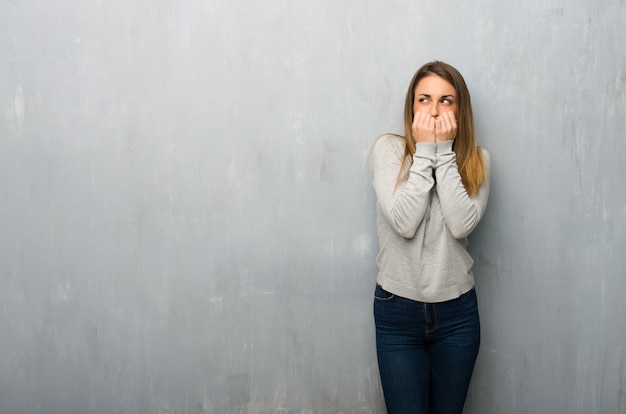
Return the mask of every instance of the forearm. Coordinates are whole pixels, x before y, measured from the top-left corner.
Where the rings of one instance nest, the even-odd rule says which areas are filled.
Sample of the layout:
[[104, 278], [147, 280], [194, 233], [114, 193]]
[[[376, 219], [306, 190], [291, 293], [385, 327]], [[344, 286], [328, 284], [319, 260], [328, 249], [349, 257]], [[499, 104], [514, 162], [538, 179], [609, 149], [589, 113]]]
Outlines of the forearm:
[[417, 144], [416, 150], [407, 180], [397, 185], [397, 179], [400, 171], [401, 159], [383, 156], [389, 152], [380, 151], [376, 162], [374, 174], [374, 185], [379, 206], [385, 218], [396, 232], [406, 238], [412, 238], [415, 234], [418, 227], [422, 222], [430, 204], [431, 192], [434, 185], [433, 171], [436, 161], [435, 144]]
[[[456, 155], [452, 149], [452, 141], [437, 143], [437, 159], [435, 172], [437, 191], [440, 201], [445, 223], [453, 236], [458, 239], [467, 237], [479, 223], [486, 207], [489, 193], [489, 179], [488, 175], [477, 193], [470, 198], [462, 182], [456, 161]], [[487, 172], [489, 167], [489, 159], [488, 155], [483, 158]]]

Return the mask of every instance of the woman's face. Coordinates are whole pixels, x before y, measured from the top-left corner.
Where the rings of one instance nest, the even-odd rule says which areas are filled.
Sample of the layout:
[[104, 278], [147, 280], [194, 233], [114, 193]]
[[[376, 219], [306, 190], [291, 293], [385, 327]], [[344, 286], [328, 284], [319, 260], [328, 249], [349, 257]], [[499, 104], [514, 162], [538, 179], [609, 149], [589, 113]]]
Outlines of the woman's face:
[[413, 115], [417, 112], [425, 112], [429, 113], [436, 118], [442, 113], [447, 112], [453, 112], [456, 117], [457, 109], [457, 98], [455, 88], [448, 82], [442, 78], [436, 75], [428, 75], [420, 80], [416, 86], [413, 107]]

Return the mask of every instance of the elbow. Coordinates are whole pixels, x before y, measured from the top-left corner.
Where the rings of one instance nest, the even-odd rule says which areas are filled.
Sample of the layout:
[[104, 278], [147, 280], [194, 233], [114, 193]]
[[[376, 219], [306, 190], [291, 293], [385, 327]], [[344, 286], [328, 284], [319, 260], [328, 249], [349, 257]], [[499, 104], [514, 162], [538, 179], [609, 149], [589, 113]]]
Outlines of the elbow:
[[398, 230], [397, 233], [402, 237], [406, 239], [411, 239], [415, 236], [416, 230], [417, 229], [407, 229], [405, 230]]
[[450, 234], [456, 239], [459, 240], [468, 237], [472, 230], [472, 228], [467, 228], [463, 226], [458, 226], [457, 228], [449, 227]]
[[384, 215], [388, 226], [394, 233], [406, 239], [412, 239], [415, 235], [424, 218], [424, 214], [418, 211], [411, 214], [401, 210], [394, 209]]
[[395, 224], [393, 226], [395, 232], [402, 237], [406, 239], [412, 239], [415, 235], [417, 230], [417, 226], [403, 226]]
[[402, 237], [406, 239], [412, 239], [415, 235], [419, 226], [419, 223], [410, 223], [395, 221], [392, 225], [395, 232]]
[[450, 233], [455, 239], [459, 240], [468, 237], [477, 225], [479, 221], [479, 216], [474, 216], [465, 220], [456, 222], [446, 223]]

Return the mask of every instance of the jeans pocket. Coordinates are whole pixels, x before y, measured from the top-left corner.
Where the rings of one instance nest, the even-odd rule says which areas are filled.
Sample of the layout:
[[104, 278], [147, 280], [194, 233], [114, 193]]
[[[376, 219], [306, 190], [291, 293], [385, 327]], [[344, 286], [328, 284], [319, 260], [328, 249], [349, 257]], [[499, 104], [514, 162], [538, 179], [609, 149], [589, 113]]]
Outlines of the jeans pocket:
[[374, 296], [375, 300], [381, 302], [386, 302], [392, 300], [396, 297], [394, 294], [387, 291], [377, 284]]

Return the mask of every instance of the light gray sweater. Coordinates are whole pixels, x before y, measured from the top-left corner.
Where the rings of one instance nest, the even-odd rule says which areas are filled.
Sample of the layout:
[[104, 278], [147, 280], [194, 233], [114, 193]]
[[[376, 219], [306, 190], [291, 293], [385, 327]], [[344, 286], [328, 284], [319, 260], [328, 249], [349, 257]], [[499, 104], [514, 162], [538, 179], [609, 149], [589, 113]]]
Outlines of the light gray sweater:
[[380, 250], [376, 260], [379, 270], [377, 281], [385, 290], [400, 296], [422, 302], [433, 303], [447, 301], [460, 296], [473, 288], [474, 282], [472, 271], [473, 260], [467, 251], [467, 237], [479, 222], [486, 208], [489, 193], [490, 155], [487, 150], [481, 149], [487, 174], [487, 178], [475, 195], [470, 197], [463, 186], [456, 162], [456, 155], [452, 148], [452, 141], [437, 143], [418, 143], [407, 181], [396, 186], [405, 148], [405, 138], [393, 135], [384, 135], [375, 142], [372, 149], [373, 184], [377, 199], [377, 227]]

